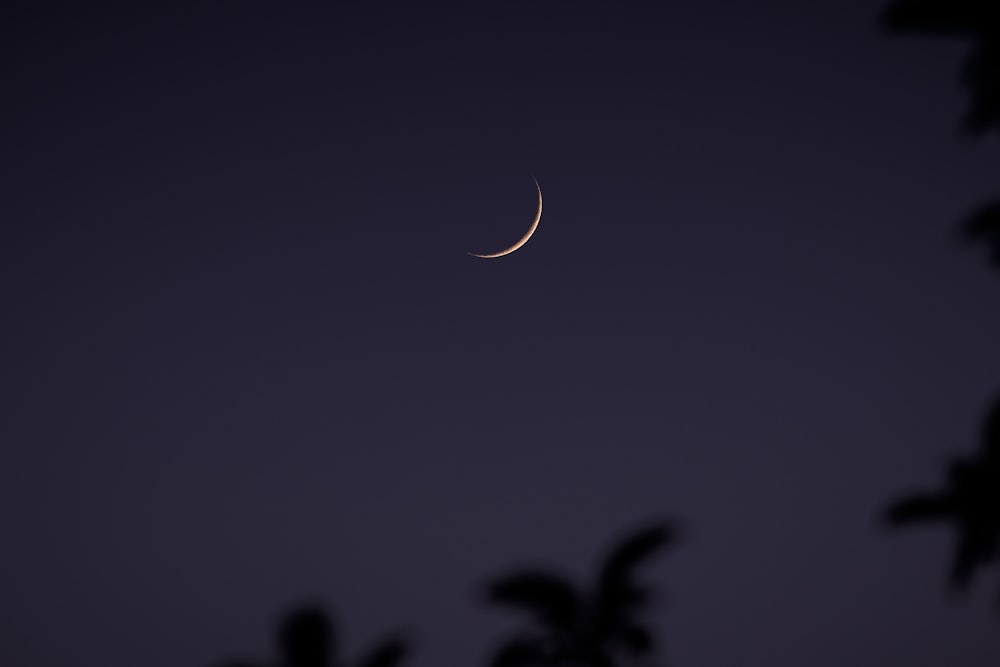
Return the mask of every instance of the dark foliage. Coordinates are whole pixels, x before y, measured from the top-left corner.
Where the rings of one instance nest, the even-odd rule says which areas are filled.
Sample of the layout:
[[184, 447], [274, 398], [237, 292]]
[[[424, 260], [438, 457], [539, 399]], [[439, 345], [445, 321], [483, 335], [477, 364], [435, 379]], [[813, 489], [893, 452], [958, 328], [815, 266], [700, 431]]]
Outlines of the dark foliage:
[[890, 5], [883, 18], [883, 23], [894, 32], [962, 37], [974, 40], [973, 48], [962, 65], [961, 81], [970, 94], [970, 106], [964, 121], [965, 128], [973, 134], [979, 134], [991, 129], [1000, 131], [1000, 4], [995, 0], [898, 0]]
[[990, 260], [995, 267], [1000, 268], [1000, 200], [995, 200], [983, 206], [963, 221], [961, 228], [962, 234], [970, 241], [982, 242], [988, 246], [990, 255]]
[[[952, 37], [973, 40], [972, 50], [963, 62], [960, 77], [970, 96], [970, 105], [963, 122], [963, 127], [973, 135], [980, 135], [990, 130], [1000, 130], [1000, 0], [895, 0], [883, 14], [882, 22], [890, 31], [907, 34], [919, 34]], [[991, 262], [1000, 269], [1000, 201], [994, 201], [982, 207], [963, 222], [960, 230], [967, 239], [985, 244], [989, 249]]]
[[635, 569], [660, 549], [676, 541], [676, 531], [672, 525], [661, 522], [630, 535], [615, 546], [604, 560], [593, 589], [584, 590], [560, 575], [532, 570], [515, 573], [492, 582], [488, 587], [488, 598], [491, 603], [519, 609], [533, 615], [537, 627], [512, 637], [500, 647], [493, 660], [493, 667], [535, 667], [539, 666], [608, 667], [618, 664], [621, 657], [634, 658], [651, 655], [656, 647], [652, 635], [639, 618], [651, 600], [651, 591], [634, 580]]
[[[280, 657], [277, 661], [263, 663], [240, 660], [223, 663], [220, 667], [339, 667], [349, 664], [340, 657], [332, 623], [326, 612], [316, 606], [302, 606], [287, 614], [280, 625], [277, 640]], [[408, 644], [398, 636], [380, 642], [363, 658], [356, 662], [357, 667], [398, 667], [409, 653]]]
[[883, 21], [891, 30], [944, 35], [972, 36], [989, 34], [991, 30], [995, 31], [1000, 20], [1000, 4], [981, 0], [897, 0], [888, 7], [883, 16]]
[[279, 644], [286, 663], [291, 667], [326, 667], [329, 663], [331, 651], [334, 647], [334, 638], [331, 624], [325, 613], [318, 608], [308, 607], [293, 612], [287, 616], [281, 626]]
[[[1000, 537], [1000, 398], [987, 415], [980, 451], [973, 457], [955, 460], [950, 466], [944, 488], [938, 491], [916, 493], [900, 499], [888, 509], [886, 518], [892, 527], [930, 522], [951, 524], [958, 535], [949, 578], [951, 585], [958, 590], [966, 589], [980, 570], [997, 560]], [[973, 49], [962, 65], [961, 80], [969, 91], [971, 102], [964, 124], [973, 134], [1000, 129], [1000, 3], [996, 0], [895, 0], [883, 15], [883, 22], [891, 31], [967, 38], [974, 41]], [[992, 263], [1000, 268], [1000, 200], [983, 206], [962, 223], [961, 232], [967, 239], [984, 243], [989, 247]]]
[[957, 460], [951, 465], [945, 487], [939, 491], [917, 493], [903, 498], [889, 508], [887, 515], [890, 526], [900, 526], [929, 522], [947, 522], [953, 526], [957, 534], [957, 541], [953, 558], [950, 581], [953, 587], [963, 591], [969, 586], [977, 572], [997, 560], [997, 548], [1000, 543], [1000, 398], [989, 413], [984, 430], [982, 447], [976, 456]]

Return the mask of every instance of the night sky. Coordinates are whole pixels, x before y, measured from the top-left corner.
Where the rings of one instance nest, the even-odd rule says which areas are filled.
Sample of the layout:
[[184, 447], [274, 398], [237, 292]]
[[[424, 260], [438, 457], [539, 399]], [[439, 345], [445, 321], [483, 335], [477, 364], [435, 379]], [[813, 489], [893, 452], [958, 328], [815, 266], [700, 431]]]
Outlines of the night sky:
[[[878, 26], [882, 3], [702, 0], [696, 3], [599, 2], [333, 3], [301, 9], [270, 2], [204, 4], [198, 10], [35, 6], [7, 11], [0, 25], [3, 101], [0, 128], [0, 388], [1, 664], [19, 667], [203, 667], [235, 655], [267, 658], [277, 615], [303, 600], [319, 600], [334, 610], [350, 656], [395, 627], [417, 638], [414, 667], [482, 665], [517, 620], [482, 603], [482, 583], [521, 564], [543, 563], [583, 577], [614, 538], [649, 519], [674, 516], [685, 525], [684, 541], [651, 563], [645, 574], [666, 596], [651, 618], [669, 664], [681, 667], [995, 666], [1000, 656], [1000, 620], [991, 608], [994, 579], [959, 598], [945, 588], [953, 537], [948, 529], [888, 533], [878, 517], [901, 492], [937, 485], [945, 461], [975, 448], [984, 411], [999, 389], [1000, 279], [977, 249], [960, 242], [953, 225], [995, 190], [1000, 157], [996, 139], [968, 142], [956, 131], [967, 102], [955, 79], [964, 43], [892, 37]], [[466, 254], [503, 249], [524, 235], [536, 211], [535, 176], [545, 197], [536, 236], [511, 256], [486, 261]]]

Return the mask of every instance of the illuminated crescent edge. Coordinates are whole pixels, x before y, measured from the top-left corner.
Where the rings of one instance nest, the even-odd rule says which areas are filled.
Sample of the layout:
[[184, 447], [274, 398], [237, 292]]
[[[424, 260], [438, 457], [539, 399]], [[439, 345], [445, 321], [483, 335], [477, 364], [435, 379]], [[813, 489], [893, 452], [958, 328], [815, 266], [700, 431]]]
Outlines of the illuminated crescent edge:
[[499, 252], [491, 254], [479, 254], [470, 252], [467, 254], [480, 258], [498, 258], [512, 253], [526, 244], [538, 227], [542, 213], [542, 194], [537, 179], [534, 179], [538, 193], [538, 209], [533, 222], [526, 234], [517, 242], [508, 248]]

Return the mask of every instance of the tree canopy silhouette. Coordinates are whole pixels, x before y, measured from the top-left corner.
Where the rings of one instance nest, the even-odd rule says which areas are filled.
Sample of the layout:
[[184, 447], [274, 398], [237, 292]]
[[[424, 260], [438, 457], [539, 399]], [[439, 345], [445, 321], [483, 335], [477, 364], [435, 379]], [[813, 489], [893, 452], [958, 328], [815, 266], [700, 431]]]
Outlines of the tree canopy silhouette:
[[961, 231], [968, 240], [982, 242], [990, 248], [990, 260], [996, 269], [1000, 269], [1000, 198], [986, 204], [965, 219], [961, 226]]
[[[239, 660], [223, 663], [221, 667], [315, 667], [346, 667], [349, 663], [340, 656], [333, 625], [327, 613], [317, 606], [302, 606], [287, 614], [281, 623], [277, 635], [277, 643], [280, 656], [276, 662], [262, 663], [245, 660]], [[401, 637], [391, 637], [380, 642], [354, 664], [358, 667], [398, 667], [407, 656], [410, 650], [407, 644]]]
[[[950, 468], [945, 488], [936, 492], [922, 492], [908, 496], [894, 503], [886, 513], [891, 526], [901, 526], [924, 522], [951, 522], [958, 533], [950, 579], [952, 586], [960, 590], [967, 590], [977, 571], [998, 559], [997, 547], [1000, 542], [1000, 397], [989, 412], [983, 432], [982, 449], [973, 457], [954, 461]], [[1000, 591], [996, 602], [1000, 606]]]
[[612, 667], [619, 655], [635, 658], [651, 655], [655, 647], [653, 636], [640, 617], [651, 601], [652, 593], [648, 587], [639, 585], [634, 578], [635, 569], [661, 548], [677, 542], [677, 530], [671, 523], [661, 522], [628, 535], [612, 549], [603, 562], [593, 587], [588, 591], [559, 574], [537, 570], [526, 570], [499, 578], [487, 586], [488, 600], [494, 604], [516, 608], [534, 616], [535, 627], [517, 634], [500, 647], [492, 662], [493, 667], [535, 667], [539, 666]]
[[[962, 63], [960, 78], [970, 97], [969, 108], [962, 123], [963, 128], [973, 136], [979, 136], [990, 130], [1000, 131], [1000, 3], [995, 0], [895, 0], [884, 13], [881, 21], [891, 32], [960, 38], [973, 40], [972, 50]], [[968, 240], [983, 243], [989, 247], [991, 262], [1000, 270], [1000, 199], [994, 199], [967, 217], [961, 226], [961, 232]]]
[[[888, 508], [886, 517], [890, 526], [903, 526], [926, 522], [951, 522], [957, 533], [957, 541], [952, 562], [950, 581], [953, 587], [965, 591], [979, 570], [997, 560], [997, 548], [1000, 541], [1000, 399], [996, 399], [986, 419], [981, 450], [975, 457], [956, 459], [949, 468], [945, 488], [937, 492], [922, 492], [902, 498]], [[973, 49], [962, 65], [961, 79], [971, 95], [970, 107], [964, 120], [964, 128], [975, 136], [990, 130], [1000, 130], [1000, 3], [995, 0], [895, 0], [883, 15], [883, 23], [892, 31], [967, 38], [974, 39]], [[994, 200], [982, 206], [963, 221], [960, 227], [961, 233], [969, 240], [983, 242], [989, 247], [992, 264], [1000, 269], [1000, 200]]]
[[964, 127], [973, 134], [979, 134], [991, 129], [1000, 131], [1000, 4], [993, 0], [898, 0], [889, 6], [883, 17], [883, 22], [891, 31], [968, 38], [975, 40], [974, 46], [962, 65], [961, 80], [970, 93], [970, 105], [963, 123]]

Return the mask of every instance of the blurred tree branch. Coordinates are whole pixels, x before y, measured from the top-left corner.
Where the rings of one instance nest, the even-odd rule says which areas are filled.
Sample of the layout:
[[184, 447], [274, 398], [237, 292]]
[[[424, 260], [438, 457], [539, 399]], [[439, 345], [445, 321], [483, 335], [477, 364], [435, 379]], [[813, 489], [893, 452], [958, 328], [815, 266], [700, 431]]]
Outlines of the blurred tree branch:
[[654, 652], [655, 644], [652, 635], [640, 617], [651, 601], [652, 593], [648, 587], [640, 586], [634, 579], [634, 570], [660, 549], [677, 541], [677, 530], [670, 523], [659, 523], [629, 535], [616, 545], [603, 562], [592, 590], [586, 590], [560, 575], [542, 571], [526, 570], [493, 581], [486, 587], [490, 603], [521, 609], [534, 617], [535, 627], [514, 636], [498, 649], [492, 663], [493, 667], [611, 667], [617, 664], [620, 656], [630, 659], [646, 658]]
[[[996, 399], [988, 414], [979, 453], [972, 457], [955, 460], [950, 466], [944, 488], [935, 492], [920, 492], [901, 498], [888, 508], [886, 518], [891, 526], [944, 522], [951, 523], [957, 534], [950, 579], [951, 586], [959, 590], [968, 589], [979, 570], [997, 561], [1000, 538], [1000, 399]], [[960, 79], [970, 96], [969, 107], [961, 125], [974, 137], [1000, 129], [1000, 0], [895, 0], [884, 12], [881, 23], [892, 32], [972, 39], [972, 49], [961, 65]], [[1000, 198], [983, 205], [960, 224], [960, 231], [967, 240], [987, 244], [993, 265], [1000, 270]]]

